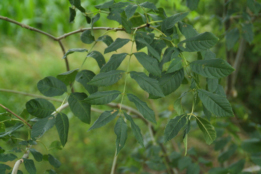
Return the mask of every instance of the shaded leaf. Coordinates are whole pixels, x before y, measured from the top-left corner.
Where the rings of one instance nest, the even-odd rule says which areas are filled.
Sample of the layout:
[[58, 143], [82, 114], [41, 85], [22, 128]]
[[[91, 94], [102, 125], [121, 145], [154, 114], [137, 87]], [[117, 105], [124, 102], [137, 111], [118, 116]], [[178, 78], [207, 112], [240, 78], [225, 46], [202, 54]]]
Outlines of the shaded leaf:
[[242, 159], [230, 165], [228, 168], [229, 173], [234, 174], [238, 174], [239, 173], [244, 169], [245, 161], [246, 160]]
[[127, 39], [117, 38], [116, 40], [105, 49], [104, 54], [114, 51], [115, 51], [120, 48], [122, 47], [130, 41], [131, 40]]
[[226, 46], [228, 50], [229, 50], [234, 47], [234, 46], [237, 42], [239, 38], [239, 32], [238, 28], [235, 28], [226, 33]]
[[189, 13], [190, 12], [185, 12], [187, 13], [179, 13], [169, 17], [163, 20], [161, 28], [162, 32], [166, 33], [168, 30], [169, 29], [173, 28], [175, 24], [185, 18]]
[[181, 99], [177, 99], [174, 103], [173, 108], [174, 106], [174, 109], [178, 115], [180, 115], [184, 114], [184, 110], [181, 103]]
[[122, 25], [125, 30], [127, 33], [131, 34], [132, 24], [130, 20], [127, 20], [127, 17], [124, 11], [122, 14], [121, 12], [121, 17]]
[[104, 56], [99, 52], [97, 51], [94, 51], [90, 52], [87, 56], [87, 57], [91, 57], [95, 59], [98, 64], [100, 68], [106, 63], [105, 60]]
[[127, 125], [122, 117], [119, 117], [115, 125], [114, 130], [115, 134], [117, 135], [116, 144], [117, 154], [118, 154], [120, 150], [124, 147], [127, 137]]
[[[196, 37], [194, 36], [198, 35], [198, 33], [193, 27], [193, 26], [186, 23], [180, 22], [178, 22], [178, 27], [180, 31], [185, 37], [187, 39], [192, 37]], [[188, 0], [190, 1], [192, 0]], [[195, 0], [197, 1], [199, 0]]]
[[95, 39], [91, 32], [91, 30], [86, 30], [81, 34], [81, 38], [80, 36], [82, 42], [86, 44], [90, 44], [95, 41]]
[[244, 140], [244, 142], [243, 140], [241, 147], [242, 145], [243, 150], [249, 153], [257, 153], [261, 152], [260, 146], [261, 148], [261, 143], [260, 139], [253, 138], [253, 139]]
[[102, 73], [95, 75], [97, 76], [94, 76], [90, 82], [88, 82], [89, 85], [100, 86], [108, 86], [112, 85], [116, 83], [121, 79], [124, 72], [125, 71], [119, 70], [111, 70], [113, 71], [105, 72], [100, 72]]
[[97, 40], [97, 41], [101, 41], [105, 43], [107, 46], [111, 45], [112, 42], [113, 44], [113, 39], [109, 36], [107, 35], [103, 35], [105, 36], [100, 36]]
[[31, 132], [31, 137], [34, 138], [38, 138], [40, 137], [46, 132], [53, 127], [56, 121], [55, 117], [53, 116], [48, 116], [48, 117], [40, 119], [33, 125]]
[[177, 71], [183, 68], [182, 62], [183, 62], [182, 58], [178, 57], [176, 58], [174, 58], [171, 62], [166, 73], [172, 73]]
[[137, 5], [129, 4], [125, 9], [125, 13], [127, 17], [127, 20], [129, 20], [134, 14], [137, 8]]
[[87, 70], [83, 70], [79, 72], [78, 72], [76, 76], [76, 81], [82, 84], [87, 91], [91, 94], [96, 92], [98, 91], [98, 87], [86, 84], [96, 75], [91, 71]]
[[56, 168], [59, 168], [61, 166], [61, 162], [50, 154], [48, 154], [48, 160], [50, 164]]
[[185, 174], [200, 174], [200, 166], [198, 164], [194, 163], [192, 165], [192, 163], [188, 166], [187, 173]]
[[71, 7], [69, 7], [70, 17], [69, 16], [69, 21], [70, 23], [74, 21], [76, 14], [76, 10]]
[[29, 174], [36, 174], [36, 169], [34, 163], [34, 161], [33, 160], [24, 158], [23, 161], [24, 159], [24, 164], [26, 169]]
[[62, 145], [65, 146], [66, 143], [68, 138], [69, 126], [69, 121], [67, 115], [63, 113], [58, 113], [56, 117], [56, 121], [55, 123], [58, 134]]
[[63, 57], [64, 60], [68, 55], [73, 53], [76, 52], [88, 52], [88, 50], [83, 48], [71, 48], [73, 49], [69, 49], [65, 54]]
[[12, 168], [9, 166], [4, 164], [0, 164], [0, 172], [4, 174], [5, 174], [6, 170], [10, 170]]
[[50, 115], [56, 110], [53, 104], [47, 100], [46, 99], [36, 98], [37, 99], [32, 99], [27, 102], [26, 104], [26, 108], [29, 113], [34, 116], [40, 118], [44, 118]]
[[200, 0], [188, 0], [186, 1], [187, 3], [186, 4], [189, 9], [193, 11], [193, 10], [197, 9], [199, 1]]
[[100, 105], [107, 104], [117, 98], [119, 94], [120, 94], [122, 93], [116, 90], [111, 90], [113, 91], [107, 91], [97, 92], [92, 94], [87, 98], [83, 101], [85, 101], [90, 104], [96, 105]]
[[18, 157], [15, 155], [10, 153], [6, 154], [5, 153], [1, 153], [0, 156], [0, 162], [4, 162], [13, 161]]
[[145, 41], [147, 40], [145, 40], [141, 37], [140, 37], [135, 40], [147, 46], [148, 49], [151, 54], [158, 59], [159, 62], [160, 60], [160, 54], [156, 51], [158, 50], [156, 50], [147, 42]]
[[114, 1], [110, 1], [106, 2], [102, 4], [96, 5], [95, 8], [100, 9], [106, 9], [111, 7], [114, 3]]
[[107, 72], [112, 70], [116, 70], [120, 65], [123, 60], [124, 60], [127, 55], [127, 53], [122, 53], [118, 54], [113, 54], [108, 62], [102, 67], [100, 71], [103, 72]]
[[69, 85], [74, 82], [74, 81], [79, 69], [73, 69], [75, 70], [68, 71], [64, 73], [62, 73], [58, 75], [57, 74], [57, 79], [58, 79], [64, 83], [64, 84]]
[[42, 161], [43, 157], [43, 155], [39, 152], [36, 150], [32, 148], [29, 149], [30, 152], [33, 156], [35, 160], [39, 162]]
[[215, 92], [217, 90], [218, 84], [218, 79], [213, 79], [207, 78], [207, 87], [208, 91], [213, 92]]
[[247, 0], [247, 6], [253, 13], [258, 14], [259, 10], [260, 12], [261, 7], [260, 3], [256, 2], [258, 1], [252, 0]]
[[242, 35], [245, 40], [249, 43], [250, 43], [252, 42], [254, 37], [253, 28], [253, 24], [249, 23], [248, 24], [244, 24], [242, 27], [242, 31], [243, 33]]
[[56, 172], [52, 169], [45, 171], [48, 172], [50, 174], [56, 174]]
[[208, 121], [203, 118], [199, 117], [195, 117], [198, 125], [201, 131], [203, 132], [205, 140], [207, 144], [211, 144], [216, 138], [216, 132], [214, 128], [209, 121]]
[[157, 10], [157, 8], [153, 3], [146, 1], [146, 2], [139, 4], [141, 6], [145, 8], [147, 8], [153, 10]]
[[[135, 35], [135, 39], [136, 47], [137, 51], [138, 51], [143, 48], [148, 44], [151, 44], [153, 40], [155, 35], [153, 34], [155, 33], [150, 33], [139, 31], [137, 31]], [[140, 38], [144, 39], [140, 41], [139, 40]], [[143, 42], [145, 41], [146, 43], [144, 44]]]
[[234, 154], [237, 149], [237, 146], [234, 144], [230, 145], [230, 146], [228, 150], [221, 153], [218, 157], [218, 161], [221, 163], [225, 162], [227, 160]]

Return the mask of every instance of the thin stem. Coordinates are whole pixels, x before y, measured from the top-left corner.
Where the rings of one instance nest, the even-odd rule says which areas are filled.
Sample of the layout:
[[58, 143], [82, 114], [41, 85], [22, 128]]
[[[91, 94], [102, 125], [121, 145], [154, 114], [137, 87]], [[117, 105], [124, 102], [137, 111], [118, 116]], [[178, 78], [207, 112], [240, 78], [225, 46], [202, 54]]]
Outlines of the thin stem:
[[117, 148], [116, 148], [114, 157], [112, 166], [111, 171], [111, 173], [109, 174], [114, 174], [115, 172], [116, 165], [117, 161]]
[[195, 114], [193, 114], [194, 110], [194, 104], [195, 106], [194, 102], [195, 101], [193, 101], [191, 113], [188, 115], [190, 115], [189, 119], [190, 121], [191, 116]]

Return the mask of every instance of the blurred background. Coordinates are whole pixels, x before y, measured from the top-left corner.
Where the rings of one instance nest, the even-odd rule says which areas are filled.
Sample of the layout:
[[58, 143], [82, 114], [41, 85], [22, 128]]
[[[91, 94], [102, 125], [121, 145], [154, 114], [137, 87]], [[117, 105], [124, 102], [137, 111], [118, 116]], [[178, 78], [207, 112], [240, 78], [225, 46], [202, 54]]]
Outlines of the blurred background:
[[[217, 129], [219, 137], [231, 137], [238, 146], [246, 139], [255, 138], [260, 138], [261, 110], [261, 52], [260, 48], [261, 32], [261, 16], [246, 9], [246, 0], [201, 0], [196, 10], [191, 11], [185, 22], [192, 25], [200, 33], [208, 31], [214, 33], [220, 40], [212, 50], [219, 58], [226, 59], [233, 64], [240, 45], [241, 36], [231, 50], [226, 49], [226, 33], [233, 28], [241, 28], [240, 24], [250, 20], [253, 25], [254, 40], [250, 43], [245, 42], [242, 60], [238, 69], [238, 73], [235, 83], [227, 94], [235, 113], [235, 118], [213, 119], [213, 123]], [[25, 108], [25, 103], [34, 97], [7, 92], [2, 89], [8, 89], [33, 94], [41, 95], [36, 86], [37, 82], [47, 76], [55, 76], [66, 71], [63, 55], [58, 43], [45, 36], [10, 23], [0, 20], [0, 103], [4, 105], [16, 113], [21, 114]], [[56, 173], [106, 173], [110, 170], [115, 149], [115, 142], [116, 136], [113, 130], [114, 122], [94, 131], [87, 132], [90, 125], [84, 124], [68, 110], [65, 110], [70, 120], [70, 126], [68, 143], [62, 150], [58, 142], [58, 135], [54, 127], [41, 138], [39, 143], [35, 148], [44, 154], [50, 152], [62, 162], [62, 166], [58, 169]], [[63, 34], [82, 28], [89, 27], [83, 15], [78, 11], [74, 24], [69, 22], [69, 1], [21, 0], [17, 1], [11, 0], [0, 0], [0, 15], [4, 16], [44, 31], [58, 37]], [[173, 105], [176, 98], [190, 87], [184, 84], [173, 94], [161, 100], [147, 101], [147, 95], [130, 79], [127, 88], [127, 92], [136, 93], [153, 108], [159, 118], [169, 118], [176, 114]], [[153, 170], [153, 163], [146, 163], [139, 161], [139, 155], [145, 154], [146, 158], [150, 158], [149, 150], [141, 148], [129, 129], [129, 136], [123, 149], [118, 158], [118, 167], [127, 166], [135, 168], [143, 167], [145, 171]], [[188, 141], [189, 154], [196, 158], [201, 157], [210, 162], [204, 165], [203, 169], [208, 169], [219, 165], [217, 159], [221, 152], [215, 150], [215, 145], [208, 146], [204, 141], [201, 132], [195, 126], [190, 135]], [[168, 16], [181, 12], [190, 11], [184, 0], [154, 0], [155, 6], [164, 8]], [[67, 50], [71, 48], [90, 48], [81, 42], [79, 33], [62, 40]], [[86, 55], [82, 53], [75, 53], [68, 56], [71, 69], [79, 68]], [[168, 146], [175, 145], [175, 150], [168, 150], [175, 160], [175, 151], [183, 152], [182, 135], [176, 138]], [[95, 11], [94, 5], [105, 2], [105, 0], [82, 0], [82, 6], [90, 11]], [[106, 19], [105, 15], [101, 15], [101, 19], [94, 26], [118, 27], [118, 23]], [[83, 67], [98, 73], [99, 68], [93, 59], [89, 59]], [[43, 173], [47, 169], [52, 168], [47, 162], [35, 163], [39, 173]], [[157, 125], [159, 142], [167, 119], [160, 119]], [[190, 110], [192, 98], [186, 95], [181, 101], [186, 110]], [[150, 141], [148, 129], [143, 124], [137, 120], [142, 130], [146, 142]], [[21, 140], [13, 139], [7, 144], [0, 139], [1, 146], [12, 151], [14, 142]], [[143, 69], [136, 60], [132, 59], [130, 70], [143, 71]], [[117, 37], [130, 38], [125, 32], [110, 32], [109, 34], [113, 39]], [[233, 157], [232, 161], [243, 158], [245, 154], [239, 149]], [[113, 89], [118, 88], [121, 92], [124, 81], [122, 80], [109, 88]], [[107, 45], [99, 43], [93, 49], [102, 52]], [[184, 54], [189, 61], [195, 59], [198, 54]], [[130, 51], [130, 45], [126, 44], [118, 53]], [[83, 87], [79, 84], [75, 84], [75, 91], [84, 91]], [[16, 133], [25, 139], [27, 134], [25, 128], [24, 131]], [[96, 120], [100, 113], [92, 112], [92, 120]], [[94, 35], [98, 37], [106, 31], [95, 31]], [[198, 106], [196, 112], [203, 115], [202, 109]], [[125, 69], [127, 64], [123, 62], [119, 69]], [[15, 123], [11, 121], [5, 124], [6, 128]], [[227, 83], [225, 79], [221, 83], [226, 89]], [[54, 106], [59, 107], [61, 103], [53, 101]], [[105, 54], [106, 61], [110, 58], [111, 54]], [[96, 107], [101, 110], [112, 109], [104, 107]], [[125, 99], [124, 104], [134, 106]], [[0, 115], [0, 122], [6, 116]], [[17, 152], [17, 157], [21, 156], [22, 152]], [[57, 98], [64, 99], [65, 95]], [[5, 112], [1, 107], [0, 113]], [[184, 36], [178, 39], [183, 40]], [[14, 164], [10, 162], [10, 167]], [[22, 165], [20, 169], [24, 170]]]

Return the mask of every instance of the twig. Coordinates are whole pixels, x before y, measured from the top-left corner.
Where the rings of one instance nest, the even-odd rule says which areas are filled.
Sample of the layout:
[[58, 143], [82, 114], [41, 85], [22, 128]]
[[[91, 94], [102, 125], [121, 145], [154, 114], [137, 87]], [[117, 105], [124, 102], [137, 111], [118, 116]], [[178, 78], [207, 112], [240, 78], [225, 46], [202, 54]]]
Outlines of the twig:
[[20, 164], [21, 164], [25, 161], [23, 159], [30, 157], [29, 156], [29, 150], [31, 146], [30, 146], [26, 149], [26, 153], [22, 156], [22, 159], [17, 160], [14, 166], [11, 174], [17, 174]]
[[0, 106], [10, 113], [16, 117], [24, 123], [31, 129], [32, 129], [32, 126], [25, 120], [16, 114], [12, 111], [3, 105], [1, 103]]
[[111, 171], [111, 173], [109, 174], [114, 174], [115, 172], [116, 165], [117, 159], [117, 150], [116, 148], [115, 153], [112, 166]]

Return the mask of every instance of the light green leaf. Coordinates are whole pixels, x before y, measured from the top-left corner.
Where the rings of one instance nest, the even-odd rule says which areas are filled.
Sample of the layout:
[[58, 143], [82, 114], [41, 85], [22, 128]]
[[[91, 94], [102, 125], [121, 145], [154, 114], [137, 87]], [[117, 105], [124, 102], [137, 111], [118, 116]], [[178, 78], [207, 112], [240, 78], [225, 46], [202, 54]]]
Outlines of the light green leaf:
[[113, 39], [109, 36], [107, 35], [103, 35], [105, 36], [100, 36], [97, 40], [97, 41], [101, 41], [105, 43], [107, 46], [111, 45], [113, 43]]
[[183, 68], [182, 61], [183, 61], [182, 58], [178, 57], [173, 59], [172, 60], [170, 64], [166, 73], [172, 73], [177, 71]]
[[[187, 52], [193, 52], [206, 50], [212, 47], [217, 43], [219, 39], [213, 34], [209, 32], [205, 32], [205, 33], [200, 34], [194, 37], [186, 39], [186, 40], [180, 42], [179, 45], [178, 45], [181, 50]], [[185, 45], [185, 46], [183, 45], [184, 43]]]
[[183, 115], [177, 116], [173, 119], [172, 119], [167, 123], [164, 133], [164, 137], [166, 143], [168, 141], [175, 137], [178, 133], [185, 125], [187, 121], [186, 117], [187, 115], [185, 114]]
[[67, 88], [65, 84], [61, 81], [54, 77], [50, 76], [48, 76], [38, 82], [37, 85], [38, 90], [44, 95], [49, 97], [58, 96], [62, 95], [63, 94], [67, 91]]
[[36, 169], [34, 163], [34, 161], [30, 159], [23, 158], [25, 167], [28, 173], [31, 174], [36, 174]]
[[89, 129], [88, 131], [98, 128], [99, 128], [107, 124], [115, 118], [116, 118], [116, 115], [117, 117], [119, 111], [117, 110], [112, 110], [110, 111], [106, 111], [102, 113], [99, 117]]
[[186, 23], [180, 22], [178, 22], [178, 27], [181, 33], [184, 35], [186, 39], [193, 37], [196, 37], [194, 36], [198, 35], [198, 33], [193, 27], [193, 26]]
[[249, 43], [250, 43], [252, 42], [254, 37], [253, 28], [253, 24], [249, 23], [245, 24], [243, 24], [242, 29], [243, 34], [242, 35], [245, 40]]
[[141, 6], [145, 8], [151, 9], [152, 10], [159, 10], [157, 8], [153, 3], [146, 1], [146, 2], [139, 4]]
[[131, 122], [131, 128], [134, 135], [139, 144], [144, 147], [143, 138], [141, 132], [141, 131], [138, 125], [136, 125], [131, 116], [124, 112], [124, 115], [127, 120]]
[[202, 102], [203, 104], [207, 109], [208, 110], [215, 115], [219, 117], [232, 116], [234, 115], [230, 104], [228, 100], [227, 100], [225, 96], [217, 95], [219, 94], [214, 94], [205, 90], [201, 89], [199, 89], [198, 92], [198, 96]]
[[61, 162], [50, 154], [48, 154], [48, 160], [50, 164], [56, 168], [59, 168], [61, 166]]
[[115, 51], [120, 48], [122, 47], [130, 41], [131, 40], [127, 39], [117, 38], [116, 40], [105, 49], [104, 54], [114, 51]]
[[83, 70], [79, 72], [78, 73], [76, 76], [76, 81], [82, 84], [87, 91], [91, 94], [96, 92], [98, 91], [98, 87], [86, 84], [96, 75], [91, 71], [87, 70]]
[[100, 86], [108, 86], [112, 85], [116, 83], [121, 79], [123, 74], [124, 74], [124, 71], [120, 70], [111, 70], [113, 71], [105, 72], [100, 72], [102, 73], [95, 75], [97, 76], [94, 76], [90, 82], [88, 82], [89, 85]]
[[187, 144], [188, 134], [190, 130], [190, 120], [189, 120], [187, 125], [186, 126], [185, 130], [184, 131], [183, 140], [185, 152], [184, 154], [186, 157], [187, 151]]
[[42, 161], [43, 157], [43, 155], [39, 152], [36, 150], [32, 148], [29, 149], [30, 152], [33, 156], [35, 160], [39, 162]]
[[3, 123], [0, 123], [0, 133], [6, 132], [5, 131], [5, 123], [1, 122]]
[[205, 60], [200, 60], [194, 61], [191, 63], [190, 64], [191, 70], [196, 73], [208, 78], [222, 78], [227, 76], [233, 72], [234, 70], [234, 68], [228, 63], [224, 60], [220, 59], [209, 59]]
[[4, 162], [13, 161], [18, 157], [16, 155], [9, 153], [10, 154], [1, 153], [0, 156], [0, 162]]
[[72, 48], [74, 49], [69, 49], [65, 54], [63, 57], [64, 60], [68, 55], [73, 53], [76, 52], [88, 52], [88, 50], [87, 49], [79, 48]]
[[123, 60], [124, 60], [127, 55], [127, 53], [122, 53], [118, 54], [113, 54], [108, 62], [102, 67], [100, 71], [103, 72], [107, 72], [112, 70], [116, 70], [120, 65]]
[[229, 50], [234, 47], [234, 46], [237, 42], [239, 38], [239, 34], [240, 36], [238, 28], [235, 28], [226, 33], [226, 46], [228, 50]]
[[132, 94], [127, 94], [129, 100], [134, 103], [139, 112], [143, 115], [144, 118], [154, 123], [156, 123], [155, 114], [153, 110], [149, 108], [147, 104], [139, 99], [139, 98]]
[[125, 9], [125, 13], [127, 17], [127, 20], [129, 20], [134, 14], [137, 8], [137, 5], [135, 5], [129, 4]]
[[161, 71], [159, 67], [159, 64], [157, 60], [149, 56], [143, 52], [136, 52], [138, 53], [134, 53], [134, 54], [137, 59], [147, 71], [156, 76], [160, 76], [161, 75]]
[[79, 69], [73, 69], [75, 70], [68, 71], [64, 73], [62, 73], [58, 75], [57, 74], [57, 79], [58, 79], [64, 83], [64, 84], [69, 85], [74, 82], [74, 81]]
[[95, 59], [98, 64], [100, 68], [106, 63], [105, 60], [104, 56], [99, 52], [97, 51], [94, 51], [90, 52], [87, 56], [87, 57], [91, 57]]
[[169, 17], [163, 20], [161, 28], [164, 33], [168, 31], [166, 30], [173, 28], [176, 23], [184, 19], [189, 13], [190, 12], [185, 12], [187, 13], [179, 13]]
[[203, 132], [205, 140], [207, 144], [211, 144], [216, 138], [216, 133], [215, 129], [211, 124], [210, 122], [200, 117], [195, 117], [198, 125], [201, 131]]
[[82, 122], [89, 124], [90, 124], [91, 120], [91, 105], [85, 102], [84, 99], [88, 98], [86, 97], [88, 96], [84, 93], [80, 93], [76, 92], [75, 93], [71, 93], [68, 99], [68, 102], [71, 110], [75, 116], [79, 118]]
[[90, 104], [95, 105], [100, 105], [107, 104], [117, 98], [120, 93], [121, 95], [121, 92], [116, 90], [111, 90], [113, 91], [107, 91], [97, 92], [92, 94], [87, 98], [83, 101], [85, 101]]
[[175, 57], [175, 56], [174, 52], [178, 51], [178, 49], [174, 47], [170, 47], [166, 49], [163, 55], [163, 57], [160, 63], [160, 66], [161, 70], [164, 64], [171, 61], [173, 57], [174, 59]]
[[43, 118], [38, 120], [33, 126], [31, 132], [31, 137], [34, 138], [38, 138], [40, 137], [46, 132], [53, 127], [56, 121], [55, 117], [53, 116], [48, 116], [50, 117]]
[[56, 110], [52, 103], [45, 99], [37, 98], [36, 99], [32, 99], [26, 103], [26, 108], [29, 113], [34, 116], [40, 118], [44, 118], [50, 115]]
[[117, 135], [116, 143], [117, 155], [119, 152], [124, 146], [127, 139], [127, 125], [122, 117], [119, 117], [115, 125], [114, 130], [115, 134]]
[[187, 0], [187, 3], [186, 4], [188, 8], [192, 11], [197, 9], [199, 1], [200, 0]]
[[60, 140], [62, 145], [65, 146], [66, 143], [68, 138], [69, 126], [69, 121], [67, 115], [63, 113], [58, 113], [56, 117], [56, 121], [55, 123], [57, 131], [59, 135]]
[[95, 40], [94, 36], [92, 35], [91, 30], [86, 30], [81, 34], [81, 38], [80, 36], [82, 42], [86, 44], [90, 44], [94, 42]]

